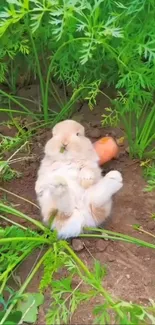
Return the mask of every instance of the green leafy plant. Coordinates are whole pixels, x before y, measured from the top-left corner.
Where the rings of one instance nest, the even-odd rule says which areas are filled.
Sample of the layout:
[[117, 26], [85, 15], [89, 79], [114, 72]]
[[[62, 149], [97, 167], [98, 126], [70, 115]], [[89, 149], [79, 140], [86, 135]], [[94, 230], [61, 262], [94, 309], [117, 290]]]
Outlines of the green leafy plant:
[[[28, 145], [28, 141], [27, 141], [24, 143], [19, 147], [16, 150], [7, 160], [0, 160], [0, 178], [5, 181], [9, 181], [14, 178], [18, 178], [21, 177], [21, 173], [11, 168], [10, 165], [16, 163], [16, 162], [20, 162], [24, 160], [27, 160], [33, 157], [25, 156], [27, 157], [22, 157], [14, 158], [17, 153], [21, 150], [27, 145]], [[21, 137], [14, 138], [12, 139], [3, 137], [3, 140], [1, 144], [2, 154], [5, 153], [5, 150], [10, 150], [15, 146], [21, 142], [22, 143], [24, 139]]]
[[1, 137], [2, 139], [0, 145], [0, 150], [1, 154], [5, 154], [3, 153], [10, 151], [19, 147], [22, 141], [22, 137], [21, 136], [19, 137], [20, 136], [15, 137], [3, 136]]
[[[36, 3], [33, 1], [23, 2], [23, 4], [17, 1], [14, 3], [8, 1], [8, 7], [5, 7], [1, 13], [2, 21], [0, 28], [0, 33], [3, 40], [9, 36], [11, 24], [15, 24], [17, 31], [20, 26], [20, 32], [14, 44], [7, 43], [11, 49], [9, 53], [11, 60], [16, 61], [16, 56], [18, 60], [20, 51], [24, 59], [27, 54], [29, 62], [35, 59], [35, 72], [39, 78], [41, 95], [41, 107], [45, 121], [47, 122], [49, 115], [53, 120], [53, 114], [57, 114], [54, 111], [50, 114], [48, 105], [49, 99], [49, 87], [52, 86], [52, 96], [62, 111], [58, 113], [56, 120], [59, 120], [69, 114], [74, 102], [78, 100], [82, 95], [86, 85], [91, 84], [91, 80], [87, 81], [84, 86], [81, 87], [81, 82], [83, 82], [83, 76], [79, 83], [72, 82], [74, 89], [73, 94], [68, 103], [63, 104], [61, 99], [51, 79], [51, 72], [55, 75], [59, 74], [58, 79], [60, 79], [60, 73], [62, 76], [63, 69], [57, 65], [57, 58], [62, 61], [62, 52], [67, 45], [69, 45], [72, 51], [72, 43], [78, 43], [82, 41], [85, 41], [85, 37], [81, 38], [81, 37], [71, 40], [68, 33], [71, 31], [66, 30], [67, 38], [65, 42], [63, 36], [66, 25], [63, 21], [68, 9], [70, 8], [73, 15], [77, 12], [82, 17], [81, 9], [91, 10], [91, 6], [81, 6], [78, 1], [72, 4], [68, 3], [66, 8], [62, 6], [57, 2], [53, 3], [53, 7], [47, 0], [42, 3], [42, 1]], [[14, 97], [1, 90], [0, 92], [2, 96], [7, 96], [9, 100], [18, 105], [23, 110], [22, 113], [28, 113], [34, 116], [34, 114], [24, 105]], [[68, 67], [68, 75], [70, 79], [78, 71], [78, 67], [73, 71], [74, 67], [74, 63]], [[87, 61], [86, 57], [91, 57], [85, 46], [84, 55], [79, 54], [83, 63]], [[44, 56], [43, 51], [47, 52], [46, 57], [47, 63], [44, 59], [43, 62], [45, 70], [45, 74], [43, 73], [40, 58]], [[51, 47], [51, 43], [56, 38], [58, 45], [56, 49]], [[42, 40], [46, 47], [46, 51], [40, 46], [40, 40]], [[67, 56], [63, 63], [65, 70], [67, 61], [69, 62], [69, 56]], [[45, 15], [48, 22], [48, 27], [44, 27], [44, 17]], [[51, 59], [49, 53], [51, 50], [55, 52]], [[65, 78], [62, 80], [70, 85], [70, 81]], [[47, 35], [47, 31], [52, 36], [50, 41]], [[2, 50], [3, 57], [6, 57], [6, 51]], [[47, 69], [48, 55], [50, 57], [49, 66]], [[24, 23], [21, 27], [21, 20], [24, 19]], [[62, 35], [61, 44], [58, 43]], [[44, 34], [46, 39], [42, 39]], [[37, 114], [35, 112], [35, 118], [37, 118]], [[58, 18], [55, 18], [60, 16], [58, 24]], [[56, 71], [59, 67], [59, 73]], [[71, 18], [71, 14], [67, 17]], [[50, 44], [50, 48], [48, 48], [48, 44]], [[80, 5], [79, 8], [75, 5]], [[6, 111], [6, 108], [1, 110]], [[76, 30], [76, 24], [74, 29]], [[86, 40], [89, 40], [88, 36]], [[78, 65], [80, 64], [80, 59]], [[12, 72], [14, 73], [14, 68]], [[95, 6], [94, 9], [96, 11]]]
[[[1, 104], [0, 112], [6, 112], [17, 126], [16, 120], [12, 117], [14, 113], [24, 116], [29, 115], [39, 126], [34, 126], [33, 130], [39, 128], [42, 120], [44, 124], [52, 126], [59, 121], [72, 116], [75, 103], [82, 99], [87, 100], [91, 110], [96, 105], [96, 96], [100, 93], [108, 97], [101, 89], [106, 86], [114, 85], [117, 90], [117, 95], [115, 99], [110, 101], [107, 113], [103, 117], [103, 125], [111, 123], [117, 124], [121, 119], [129, 142], [131, 156], [140, 157], [153, 157], [155, 153], [153, 147], [155, 119], [154, 109], [155, 53], [155, 11], [154, 0], [145, 1], [130, 0], [128, 4], [123, 0], [119, 1], [87, 0], [82, 1], [78, 0], [0, 0], [0, 84], [8, 87], [6, 92], [2, 86], [0, 90]], [[51, 305], [47, 315], [47, 323], [53, 324], [66, 323], [79, 304], [99, 295], [103, 296], [103, 304], [95, 308], [94, 312], [97, 324], [106, 324], [111, 322], [111, 312], [114, 316], [116, 323], [123, 324], [137, 324], [155, 323], [155, 309], [153, 300], [147, 307], [113, 298], [102, 284], [105, 274], [105, 269], [96, 261], [94, 265], [94, 269], [91, 273], [87, 267], [79, 258], [66, 241], [58, 241], [56, 233], [52, 233], [41, 224], [12, 207], [8, 207], [4, 203], [0, 203], [1, 219], [15, 225], [4, 229], [0, 228], [0, 257], [1, 261], [0, 286], [0, 291], [4, 309], [0, 314], [0, 325], [10, 322], [17, 324], [22, 320], [35, 322], [38, 311], [38, 307], [43, 301], [40, 295], [24, 293], [28, 285], [42, 265], [43, 273], [40, 286], [41, 295], [47, 287], [51, 289]], [[17, 292], [11, 293], [8, 302], [4, 300], [3, 294], [7, 287], [8, 280], [14, 270], [34, 251], [45, 247], [45, 252], [38, 258], [26, 279]], [[95, 233], [81, 235], [81, 237], [100, 238], [122, 241], [154, 249], [155, 245], [129, 236], [104, 230], [94, 229]], [[29, 99], [18, 96], [18, 90], [25, 85], [35, 82], [39, 85], [38, 97], [34, 99]], [[1, 148], [9, 150], [15, 146], [24, 145], [20, 142], [22, 129], [18, 126], [19, 133], [15, 141], [11, 139], [2, 139]], [[12, 220], [8, 215], [24, 218], [40, 230], [32, 231]], [[7, 161], [1, 160], [1, 173], [10, 171], [10, 166], [17, 151]], [[66, 268], [69, 275], [59, 281], [55, 280], [55, 273], [62, 268]], [[73, 281], [75, 274], [79, 276], [79, 284], [73, 289]], [[84, 292], [79, 288], [84, 282], [89, 289]], [[37, 109], [31, 110], [31, 103], [37, 104]], [[24, 315], [23, 308], [27, 310], [30, 308], [31, 312]], [[27, 142], [28, 138], [23, 136], [22, 141]], [[63, 97], [59, 92], [60, 87], [63, 92]], [[54, 98], [54, 104], [51, 108], [51, 102]], [[71, 96], [67, 95], [71, 89]], [[150, 173], [151, 180], [154, 174]]]
[[125, 133], [127, 137], [129, 145], [130, 153], [131, 157], [137, 157], [141, 159], [144, 158], [154, 158], [155, 156], [154, 144], [155, 136], [154, 132], [155, 124], [155, 106], [149, 107], [146, 104], [146, 107], [142, 107], [140, 111], [136, 111], [136, 109], [132, 111], [127, 112], [123, 105], [126, 105], [126, 99], [123, 94], [119, 92], [119, 96], [120, 104], [116, 98], [113, 102], [115, 106], [115, 109], [110, 108], [106, 108], [105, 112], [102, 116], [102, 126], [109, 125], [116, 126], [120, 122], [123, 124]]
[[[0, 316], [0, 325], [6, 324], [6, 321], [19, 317], [18, 323], [22, 320], [30, 322], [36, 320], [39, 305], [43, 303], [43, 296], [39, 294], [34, 294], [24, 293], [28, 285], [37, 272], [41, 265], [43, 265], [43, 273], [40, 284], [40, 292], [43, 293], [46, 288], [51, 288], [52, 303], [46, 316], [47, 324], [59, 324], [61, 321], [67, 324], [70, 317], [74, 312], [79, 304], [89, 300], [98, 295], [102, 296], [104, 301], [102, 305], [95, 307], [94, 311], [96, 323], [103, 324], [111, 321], [111, 310], [115, 316], [115, 320], [122, 324], [139, 324], [154, 323], [155, 318], [154, 314], [155, 312], [154, 303], [150, 301], [151, 305], [146, 307], [117, 299], [112, 297], [104, 288], [102, 284], [103, 279], [106, 274], [105, 269], [97, 260], [94, 265], [94, 271], [90, 272], [87, 267], [82, 261], [74, 252], [66, 241], [57, 240], [57, 236], [55, 232], [50, 231], [37, 221], [32, 219], [19, 211], [0, 202], [1, 218], [7, 220], [12, 223], [12, 218], [4, 217], [4, 215], [15, 215], [16, 217], [23, 218], [37, 227], [40, 233], [31, 230], [18, 224], [4, 229], [0, 228], [0, 251], [1, 255], [0, 286], [0, 291], [3, 298], [3, 292], [6, 288], [7, 282], [13, 271], [35, 250], [41, 248], [47, 248], [35, 262], [25, 281], [20, 287], [18, 291], [12, 294], [6, 306], [3, 299], [4, 310]], [[93, 237], [108, 238], [114, 240], [119, 240], [137, 244], [154, 249], [155, 245], [143, 241], [129, 236], [100, 229], [93, 229], [97, 234], [83, 234], [82, 237]], [[55, 278], [55, 274], [62, 268], [67, 269], [68, 275], [58, 281]], [[77, 286], [73, 287], [73, 281], [75, 275], [79, 277], [79, 282]], [[88, 289], [84, 291], [79, 289], [83, 282]]]
[[144, 190], [147, 192], [149, 192], [153, 190], [155, 190], [155, 163], [153, 162], [151, 163], [150, 163], [145, 167], [144, 168], [144, 176], [146, 177], [147, 181], [147, 185]]
[[19, 172], [11, 168], [7, 162], [5, 161], [0, 161], [0, 178], [4, 181], [9, 181], [15, 178], [17, 178], [21, 177], [22, 174]]
[[[124, 94], [126, 101], [122, 106], [118, 97], [117, 102], [123, 115], [133, 111], [138, 115], [143, 107], [151, 107], [153, 102], [154, 80], [154, 61], [155, 57], [154, 42], [155, 35], [154, 20], [154, 0], [139, 2], [131, 0], [127, 6], [124, 0], [120, 2], [110, 0], [106, 2], [102, 0], [82, 1], [57, 0], [53, 1], [16, 1], [8, 0], [3, 2], [0, 13], [1, 21], [0, 30], [1, 44], [2, 79], [8, 81], [8, 67], [12, 67], [11, 80], [9, 84], [15, 85], [15, 75], [20, 76], [21, 64], [25, 71], [29, 71], [31, 75], [37, 76], [40, 86], [41, 100], [39, 104], [41, 111], [33, 113], [15, 97], [1, 90], [1, 95], [6, 97], [21, 109], [24, 114], [28, 113], [36, 119], [43, 113], [44, 120], [48, 124], [48, 117], [53, 123], [71, 114], [75, 102], [82, 98], [90, 99], [94, 106], [98, 88], [97, 81], [99, 80], [100, 85], [115, 85], [118, 90]], [[50, 96], [55, 99], [58, 111], [50, 110]], [[57, 89], [57, 83], [64, 89], [65, 101], [62, 100]], [[72, 88], [72, 98], [66, 103], [67, 86]], [[91, 91], [86, 91], [89, 84], [93, 89], [93, 97]]]

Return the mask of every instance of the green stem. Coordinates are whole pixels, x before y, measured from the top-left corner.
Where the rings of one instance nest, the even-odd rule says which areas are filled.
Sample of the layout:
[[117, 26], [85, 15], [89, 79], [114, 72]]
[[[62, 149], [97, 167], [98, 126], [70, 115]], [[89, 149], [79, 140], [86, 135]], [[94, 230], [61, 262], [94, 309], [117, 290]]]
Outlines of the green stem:
[[122, 241], [125, 242], [132, 243], [131, 241], [126, 239], [117, 237], [118, 236], [106, 235], [108, 234], [103, 235], [99, 234], [101, 235], [95, 234], [82, 234], [78, 237], [87, 238], [99, 238], [106, 239], [110, 239], [116, 241], [114, 240], [118, 241]]
[[69, 253], [73, 258], [76, 263], [77, 261], [78, 266], [79, 264], [80, 266], [84, 271], [87, 275], [89, 277], [93, 276], [92, 275], [86, 266], [79, 258], [70, 247], [67, 243], [65, 243], [65, 247]]
[[63, 86], [63, 90], [64, 94], [65, 103], [67, 103], [67, 98], [66, 89], [64, 81], [62, 81]]
[[[63, 105], [63, 103], [61, 104], [58, 99], [55, 93], [54, 94], [54, 89], [53, 92], [50, 88], [49, 91], [49, 92], [52, 97], [53, 97], [59, 108], [61, 108]], [[48, 114], [48, 116], [49, 116], [49, 115]]]
[[[88, 228], [90, 227], [84, 229], [87, 231], [93, 231], [101, 233], [101, 235], [91, 234], [81, 234], [80, 237], [96, 237], [96, 236], [100, 238], [105, 238], [104, 233], [107, 234], [111, 235], [114, 240], [122, 240], [127, 241], [134, 244], [138, 244], [137, 245], [151, 248], [155, 249], [155, 245], [133, 237], [126, 235], [115, 232], [108, 230], [96, 228]], [[107, 239], [107, 236], [106, 237]]]
[[0, 277], [0, 281], [2, 281], [4, 278], [4, 280], [1, 286], [0, 291], [0, 296], [4, 288], [5, 284], [8, 279], [8, 274], [12, 272], [19, 263], [23, 261], [32, 251], [32, 248], [31, 248], [25, 252], [19, 257], [17, 261], [15, 261], [12, 265], [7, 268], [5, 272], [4, 271]]
[[27, 229], [24, 225], [23, 227], [22, 225], [17, 223], [12, 220], [11, 220], [8, 218], [4, 216], [0, 215], [0, 219], [3, 219], [8, 222], [24, 230], [28, 230]]
[[[71, 43], [78, 42], [78, 41], [82, 41], [91, 40], [92, 42], [92, 39], [88, 37], [78, 37], [80, 38], [72, 39], [71, 39], [63, 43], [57, 50], [53, 56], [49, 65], [48, 71], [47, 74], [45, 90], [45, 95], [44, 108], [44, 112], [47, 117], [48, 115], [48, 95], [49, 87], [50, 77], [52, 70], [53, 64], [57, 56], [62, 49], [67, 45]], [[116, 54], [114, 52], [113, 54], [117, 61], [121, 62], [124, 66], [124, 63], [120, 60], [118, 58]], [[107, 48], [110, 52], [110, 53], [112, 52], [112, 48], [106, 44], [103, 44], [107, 46]]]
[[[53, 92], [50, 88], [49, 91], [50, 93], [55, 100], [59, 107], [61, 108], [63, 105], [63, 103], [60, 97], [58, 92], [56, 91], [54, 92], [55, 89], [53, 83], [51, 79], [51, 85], [53, 89]], [[47, 69], [48, 71], [47, 67], [47, 63], [45, 59], [45, 55], [43, 47], [41, 51], [42, 53], [42, 62], [43, 62], [46, 73], [47, 75]]]
[[5, 244], [11, 242], [15, 242], [26, 241], [30, 242], [30, 241], [43, 243], [50, 244], [50, 241], [48, 239], [44, 238], [41, 236], [39, 237], [14, 237], [4, 238], [0, 238], [0, 245]]
[[1, 94], [6, 97], [7, 97], [13, 102], [17, 105], [21, 107], [22, 109], [23, 107], [23, 110], [29, 114], [33, 115], [33, 118], [38, 121], [38, 119], [35, 115], [35, 114], [32, 113], [26, 106], [22, 104], [18, 101], [12, 96], [4, 91], [0, 89], [0, 94]]
[[8, 113], [9, 117], [9, 118], [12, 122], [14, 126], [15, 126], [19, 133], [21, 133], [22, 136], [26, 135], [25, 134], [24, 129], [23, 131], [22, 126], [21, 128], [19, 124], [16, 120], [16, 119], [13, 118], [13, 114], [12, 113], [10, 99], [9, 101], [9, 115]]
[[60, 107], [64, 106], [63, 105], [63, 101], [61, 99], [61, 97], [60, 97], [55, 85], [54, 84], [54, 83], [51, 79], [51, 84], [56, 95], [57, 99], [57, 100], [59, 103]]
[[35, 220], [30, 217], [29, 217], [23, 213], [18, 211], [19, 210], [13, 209], [15, 208], [9, 207], [7, 206], [2, 203], [0, 203], [0, 211], [3, 212], [7, 213], [12, 214], [20, 218], [22, 218], [30, 222], [36, 226], [43, 231], [46, 231], [47, 228], [40, 223], [39, 221]]
[[52, 248], [50, 248], [43, 256], [39, 261], [35, 267], [32, 271], [31, 273], [25, 281], [17, 293], [17, 295], [15, 296], [17, 296], [7, 310], [5, 314], [1, 320], [0, 323], [0, 325], [4, 325], [4, 323], [11, 312], [15, 306], [17, 302], [18, 297], [20, 297], [23, 293], [27, 287], [28, 285], [31, 281], [38, 270], [46, 258], [47, 255], [51, 252], [52, 252]]
[[149, 158], [154, 159], [155, 155], [155, 151], [150, 150], [150, 151], [143, 154], [143, 158]]
[[[34, 112], [33, 114], [30, 110], [29, 112], [21, 111], [13, 109], [11, 109], [12, 114], [13, 113], [16, 113], [22, 115], [22, 114], [26, 115], [30, 114], [28, 115], [31, 116], [34, 118], [34, 116], [36, 116], [40, 117], [44, 114]], [[8, 109], [4, 108], [0, 108], [0, 112], [4, 112], [8, 113], [11, 111]], [[37, 124], [39, 120], [39, 122], [40, 122], [39, 118], [35, 118], [36, 122]], [[19, 106], [21, 105], [20, 103]]]
[[[112, 308], [115, 304], [115, 302], [108, 293], [97, 281], [93, 275], [89, 270], [87, 267], [79, 258], [70, 247], [67, 243], [65, 243], [65, 247], [68, 252], [72, 257], [77, 264], [82, 268], [85, 273], [89, 278], [90, 279], [94, 281], [92, 282], [97, 284], [93, 286], [95, 287], [95, 288], [100, 291], [100, 292], [105, 298], [109, 303], [111, 306]], [[123, 315], [120, 309], [117, 308], [116, 311], [121, 318], [123, 317]]]
[[80, 92], [86, 88], [87, 87], [80, 87], [79, 89], [75, 90], [75, 91], [72, 96], [68, 102], [63, 108], [60, 112], [55, 118], [52, 122], [52, 125], [54, 125], [60, 121], [65, 115], [66, 117], [66, 113], [67, 115], [69, 111], [73, 104], [79, 99], [81, 95]]
[[90, 40], [90, 38], [82, 37], [81, 38], [71, 39], [68, 41], [62, 44], [57, 50], [53, 56], [53, 58], [52, 58], [50, 63], [49, 66], [47, 74], [45, 90], [45, 94], [44, 109], [46, 115], [48, 115], [48, 95], [49, 87], [50, 77], [52, 70], [53, 64], [57, 56], [62, 49], [67, 45], [73, 42], [75, 42], [85, 40]]
[[145, 121], [142, 132], [143, 140], [143, 142], [145, 138], [145, 141], [148, 139], [152, 129], [155, 123], [155, 108], [152, 108], [151, 112], [148, 114], [145, 120]]
[[[36, 48], [33, 38], [31, 31], [27, 23], [27, 26], [30, 38], [32, 45], [33, 50], [36, 62], [37, 69], [40, 83], [41, 96], [42, 98], [43, 108], [44, 110], [44, 87], [42, 75], [41, 70], [40, 64]], [[44, 114], [44, 118], [46, 122], [48, 119], [48, 111], [46, 116], [46, 114]]]
[[5, 272], [5, 277], [4, 275], [3, 281], [0, 288], [0, 296], [1, 296], [4, 289], [7, 281], [8, 279], [8, 273], [10, 272]]
[[155, 134], [151, 135], [153, 136], [150, 135], [150, 137], [146, 143], [145, 142], [145, 147], [148, 148], [148, 146], [152, 143], [155, 138]]
[[[110, 102], [111, 100], [111, 99], [107, 94], [100, 90], [99, 89], [99, 93], [103, 94]], [[91, 88], [91, 87], [90, 86], [90, 88]]]

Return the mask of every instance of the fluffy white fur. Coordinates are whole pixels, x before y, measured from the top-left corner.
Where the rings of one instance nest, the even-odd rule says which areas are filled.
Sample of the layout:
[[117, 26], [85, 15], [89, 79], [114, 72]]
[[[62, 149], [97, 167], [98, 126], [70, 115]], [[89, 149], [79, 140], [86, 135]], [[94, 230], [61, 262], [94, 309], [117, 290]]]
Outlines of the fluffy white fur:
[[102, 178], [101, 171], [98, 165], [98, 157], [91, 142], [84, 134], [84, 128], [77, 122], [71, 120], [67, 120], [57, 124], [53, 129], [53, 137], [49, 140], [45, 146], [45, 155], [41, 163], [35, 187], [38, 201], [40, 205], [43, 220], [46, 224], [50, 219], [51, 215], [57, 211], [55, 218], [52, 225], [52, 229], [57, 229], [59, 238], [77, 237], [83, 231], [83, 227], [93, 227], [98, 226], [103, 223], [110, 214], [112, 206], [112, 196], [120, 190], [123, 185], [121, 174], [115, 170], [108, 173]]

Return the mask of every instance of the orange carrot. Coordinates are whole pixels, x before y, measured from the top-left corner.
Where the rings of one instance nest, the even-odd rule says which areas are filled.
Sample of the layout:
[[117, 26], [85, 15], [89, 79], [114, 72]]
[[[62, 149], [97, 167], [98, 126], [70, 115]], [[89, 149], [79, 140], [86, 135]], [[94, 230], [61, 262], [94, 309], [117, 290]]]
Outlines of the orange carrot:
[[117, 145], [115, 141], [112, 137], [104, 137], [94, 143], [94, 146], [97, 153], [100, 159], [99, 164], [101, 165], [111, 160], [112, 159], [117, 157], [118, 153], [119, 150]]

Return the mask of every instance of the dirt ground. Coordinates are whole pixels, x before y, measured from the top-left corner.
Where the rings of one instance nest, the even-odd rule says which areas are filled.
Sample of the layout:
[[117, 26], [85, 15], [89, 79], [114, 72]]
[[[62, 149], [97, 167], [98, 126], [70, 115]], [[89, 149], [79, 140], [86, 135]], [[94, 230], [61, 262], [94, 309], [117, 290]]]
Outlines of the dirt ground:
[[[115, 242], [100, 240], [87, 239], [81, 242], [84, 242], [84, 249], [78, 253], [79, 257], [87, 264], [90, 269], [93, 264], [93, 258], [98, 260], [107, 267], [107, 274], [103, 282], [104, 287], [110, 291], [113, 296], [131, 301], [147, 304], [150, 298], [155, 300], [155, 277], [154, 273], [155, 267], [155, 252], [150, 249], [139, 247], [121, 242]], [[142, 176], [142, 171], [137, 161], [130, 160], [126, 151], [127, 144], [125, 143], [120, 149], [120, 154], [118, 159], [112, 161], [104, 166], [103, 173], [113, 169], [117, 169], [122, 173], [124, 181], [124, 188], [115, 196], [112, 218], [105, 227], [108, 229], [137, 237], [147, 241], [152, 241], [151, 237], [145, 234], [139, 233], [131, 227], [134, 224], [140, 224], [145, 230], [155, 234], [155, 221], [151, 218], [151, 214], [155, 212], [155, 193], [145, 193], [143, 190], [146, 184]], [[3, 187], [36, 203], [34, 187], [37, 172], [45, 143], [50, 137], [52, 133], [48, 130], [43, 130], [33, 140], [31, 146], [31, 153], [37, 155], [34, 160], [16, 165], [23, 175], [23, 177], [4, 184]], [[78, 114], [74, 118], [78, 120], [86, 127], [88, 136], [94, 141], [100, 136], [111, 135], [117, 138], [123, 136], [123, 129], [102, 128], [100, 124], [103, 107], [107, 105], [99, 100], [96, 109], [91, 113], [86, 104]], [[101, 298], [99, 297], [92, 301], [82, 305], [75, 313], [70, 321], [71, 324], [93, 324], [93, 316], [92, 311], [93, 307], [101, 302]], [[9, 201], [20, 204], [16, 207], [28, 215], [39, 220], [40, 217], [37, 209], [14, 198], [8, 195], [7, 197]], [[47, 291], [45, 295], [45, 304], [40, 310], [37, 324], [45, 324], [45, 312], [50, 303], [50, 297]], [[34, 260], [34, 256], [31, 256], [20, 268], [20, 275], [22, 280], [25, 278]], [[40, 272], [32, 282], [28, 290], [33, 292], [37, 291], [40, 276]], [[21, 219], [23, 225], [26, 222]]]

